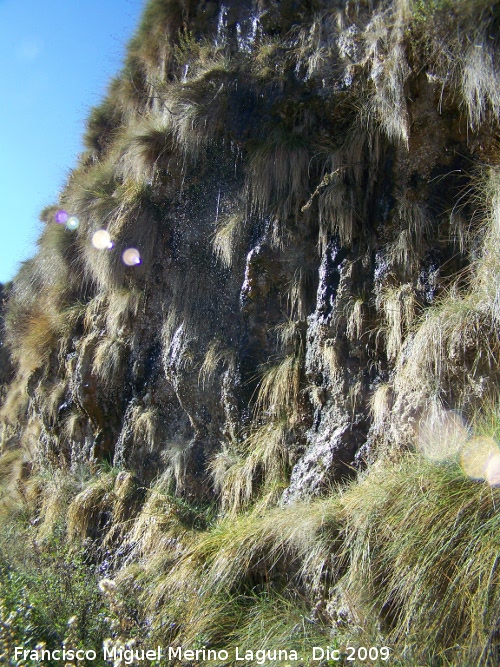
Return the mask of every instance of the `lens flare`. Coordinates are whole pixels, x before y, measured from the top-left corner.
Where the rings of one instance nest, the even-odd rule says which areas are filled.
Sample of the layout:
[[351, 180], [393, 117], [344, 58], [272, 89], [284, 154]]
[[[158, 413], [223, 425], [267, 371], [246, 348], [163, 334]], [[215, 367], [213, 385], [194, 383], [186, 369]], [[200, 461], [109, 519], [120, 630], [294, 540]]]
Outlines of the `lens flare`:
[[79, 224], [79, 220], [76, 216], [72, 216], [67, 219], [66, 224], [66, 228], [71, 231], [75, 230], [78, 228]]
[[93, 234], [92, 239], [92, 244], [95, 248], [101, 250], [113, 248], [113, 244], [110, 237], [109, 233], [105, 230], [99, 230]]
[[431, 408], [418, 425], [417, 442], [418, 449], [429, 459], [435, 461], [444, 461], [454, 458], [466, 441], [468, 437], [468, 432], [463, 420], [460, 415], [455, 412], [446, 410], [438, 406]]
[[[488, 480], [490, 484], [496, 484], [500, 483], [500, 449], [497, 443], [490, 437], [477, 436], [468, 441], [462, 448], [460, 452], [460, 465], [464, 473], [472, 479], [479, 480]], [[497, 483], [489, 480], [497, 479]]]
[[128, 266], [132, 266], [137, 265], [141, 263], [141, 257], [139, 251], [135, 248], [128, 248], [123, 252], [122, 259], [124, 263]]
[[56, 212], [54, 217], [57, 224], [64, 224], [68, 221], [69, 215], [66, 211], [61, 209]]
[[492, 486], [500, 486], [500, 453], [499, 453], [492, 456], [486, 468], [486, 481]]

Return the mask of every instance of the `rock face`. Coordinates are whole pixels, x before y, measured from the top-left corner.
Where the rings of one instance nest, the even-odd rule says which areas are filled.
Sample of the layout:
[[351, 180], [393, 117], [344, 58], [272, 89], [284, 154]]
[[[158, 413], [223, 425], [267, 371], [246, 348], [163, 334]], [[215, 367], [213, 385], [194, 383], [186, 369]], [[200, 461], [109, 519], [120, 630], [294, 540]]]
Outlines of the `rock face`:
[[12, 378], [13, 370], [9, 353], [4, 341], [5, 314], [5, 310], [7, 299], [6, 289], [5, 286], [0, 284], [0, 354], [0, 396], [4, 397], [6, 388]]
[[[243, 504], [272, 484], [285, 502], [320, 493], [330, 484], [371, 460], [381, 448], [405, 446], [429, 400], [466, 410], [487, 395], [497, 378], [496, 344], [498, 272], [498, 146], [490, 140], [499, 115], [498, 8], [479, 2], [465, 3], [461, 11], [397, 2], [209, 2], [150, 0], [121, 74], [111, 83], [107, 98], [89, 115], [86, 148], [55, 205], [41, 214], [46, 224], [36, 257], [25, 264], [14, 282], [8, 308], [6, 333], [16, 370], [3, 408], [5, 447], [35, 437], [37, 458], [42, 466], [73, 466], [105, 460], [132, 470], [144, 483], [166, 473], [179, 495], [225, 499]], [[79, 218], [78, 229], [68, 229], [54, 220], [59, 209]], [[92, 245], [93, 234], [107, 229], [114, 247], [101, 250]], [[139, 250], [141, 262], [128, 267], [121, 258], [128, 248]], [[462, 311], [445, 310], [450, 289]], [[239, 493], [238, 474], [245, 476], [248, 492]], [[447, 323], [440, 338], [432, 325]]]

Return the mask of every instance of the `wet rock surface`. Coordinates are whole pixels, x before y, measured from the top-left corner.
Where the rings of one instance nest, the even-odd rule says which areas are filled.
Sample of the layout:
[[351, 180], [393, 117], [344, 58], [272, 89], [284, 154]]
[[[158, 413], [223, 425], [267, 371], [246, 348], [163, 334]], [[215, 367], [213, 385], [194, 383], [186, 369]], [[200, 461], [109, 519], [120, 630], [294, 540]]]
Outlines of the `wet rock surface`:
[[[319, 494], [363, 464], [387, 441], [406, 444], [431, 388], [402, 382], [418, 320], [480, 255], [481, 242], [474, 235], [474, 202], [461, 202], [461, 193], [476, 186], [468, 165], [485, 153], [489, 129], [471, 126], [437, 69], [411, 51], [393, 9], [378, 17], [384, 37], [370, 43], [374, 9], [361, 3], [319, 2], [320, 15], [304, 2], [184, 2], [174, 11], [150, 50], [137, 41], [137, 52], [102, 109], [120, 129], [108, 136], [110, 124], [89, 123], [89, 150], [61, 194], [61, 206], [74, 207], [82, 222], [73, 236], [58, 236], [50, 217], [35, 262], [18, 275], [10, 302], [13, 367], [1, 343], [0, 381], [27, 401], [10, 412], [9, 443], [36, 423], [39, 434], [38, 457], [47, 464], [75, 466], [82, 461], [106, 461], [132, 470], [145, 484], [169, 470], [178, 494], [214, 498], [210, 465], [221, 450], [239, 454], [262, 425], [286, 424], [292, 467], [282, 499], [286, 503]], [[468, 368], [481, 395], [489, 361], [475, 359], [472, 333], [462, 346], [448, 346], [453, 369], [442, 397], [452, 405], [460, 399], [452, 381]], [[118, 251], [95, 251], [87, 240], [100, 227], [107, 227], [117, 248], [138, 247], [142, 265], [123, 267]], [[372, 405], [377, 389], [390, 383], [397, 417], [374, 420]]]

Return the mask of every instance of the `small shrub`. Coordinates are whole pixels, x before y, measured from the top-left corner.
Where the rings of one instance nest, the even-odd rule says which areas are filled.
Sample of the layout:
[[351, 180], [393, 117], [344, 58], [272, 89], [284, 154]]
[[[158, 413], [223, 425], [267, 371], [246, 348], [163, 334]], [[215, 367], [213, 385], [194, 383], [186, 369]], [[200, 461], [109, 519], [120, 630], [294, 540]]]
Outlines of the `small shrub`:
[[[0, 605], [4, 629], [5, 620], [9, 618], [8, 655], [13, 656], [13, 648], [20, 645], [34, 649], [38, 643], [44, 643], [49, 648], [60, 648], [67, 637], [69, 619], [74, 625], [72, 632], [75, 643], [72, 648], [94, 649], [99, 656], [101, 649], [101, 643], [106, 629], [103, 606], [98, 594], [96, 572], [80, 551], [69, 549], [60, 532], [42, 546], [35, 541], [34, 529], [11, 524], [4, 527], [0, 540]], [[13, 536], [23, 543], [11, 546]]]

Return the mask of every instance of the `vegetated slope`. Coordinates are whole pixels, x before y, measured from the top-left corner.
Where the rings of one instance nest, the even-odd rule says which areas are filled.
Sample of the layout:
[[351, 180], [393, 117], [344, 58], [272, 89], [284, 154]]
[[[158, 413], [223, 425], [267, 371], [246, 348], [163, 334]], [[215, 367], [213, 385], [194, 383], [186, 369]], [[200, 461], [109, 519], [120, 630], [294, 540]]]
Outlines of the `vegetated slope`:
[[[420, 422], [443, 425], [441, 438], [450, 440], [446, 409], [457, 409], [470, 419], [486, 400], [497, 399], [500, 238], [498, 114], [500, 110], [499, 3], [470, 0], [358, 2], [181, 2], [150, 0], [122, 70], [87, 121], [86, 147], [54, 206], [44, 210], [38, 255], [23, 265], [11, 288], [5, 330], [16, 371], [3, 404], [3, 450], [21, 452], [54, 475], [111, 462], [120, 473], [99, 475], [76, 495], [67, 517], [69, 534], [93, 539], [120, 555], [114, 565], [142, 561], [153, 602], [173, 617], [170, 633], [180, 641], [228, 642], [239, 618], [254, 639], [263, 618], [274, 618], [278, 605], [315, 606], [317, 623], [333, 624], [359, 584], [359, 566], [370, 552], [370, 505], [338, 498], [306, 504], [367, 464], [376, 466], [349, 494], [368, 494], [384, 456], [390, 498], [400, 479], [409, 481], [408, 504], [395, 519], [401, 543], [414, 544], [402, 526], [423, 503], [418, 480], [398, 458], [414, 444]], [[493, 504], [482, 517], [490, 527], [479, 542], [488, 554], [466, 601], [459, 597], [456, 626], [436, 622], [431, 648], [419, 647], [425, 612], [437, 611], [417, 595], [405, 609], [410, 582], [403, 573], [430, 565], [432, 548], [413, 564], [387, 550], [359, 608], [376, 609], [375, 621], [393, 641], [425, 655], [457, 645], [470, 660], [495, 660], [497, 589]], [[466, 576], [452, 549], [447, 566], [437, 561], [433, 572], [440, 586]], [[50, 530], [57, 489], [51, 486], [36, 502], [43, 530]], [[429, 466], [429, 484], [442, 493], [447, 470]], [[457, 485], [485, 504], [482, 486], [462, 478]], [[354, 600], [346, 614], [351, 628], [366, 625]], [[294, 523], [290, 533], [265, 533], [279, 518]], [[198, 503], [216, 503], [221, 521], [215, 525]], [[401, 574], [405, 596], [395, 579], [389, 590], [385, 567]], [[450, 443], [438, 440], [431, 457], [442, 460]], [[177, 586], [187, 607], [166, 604]], [[491, 576], [486, 600], [479, 599], [488, 566]], [[103, 248], [95, 248], [95, 232], [109, 233]], [[161, 476], [145, 500], [135, 494]], [[325, 511], [336, 528], [323, 537]], [[410, 617], [420, 618], [414, 634], [405, 631]], [[233, 560], [237, 567], [226, 580], [221, 574]], [[445, 613], [449, 592], [439, 589]], [[79, 220], [65, 226], [65, 212]], [[360, 524], [348, 530], [358, 511]], [[147, 632], [160, 632], [152, 620]]]

